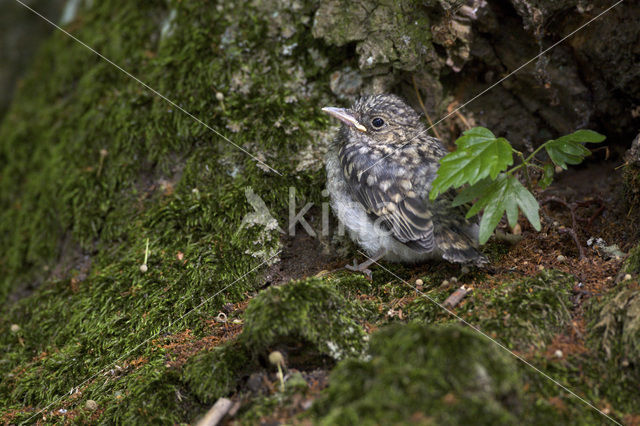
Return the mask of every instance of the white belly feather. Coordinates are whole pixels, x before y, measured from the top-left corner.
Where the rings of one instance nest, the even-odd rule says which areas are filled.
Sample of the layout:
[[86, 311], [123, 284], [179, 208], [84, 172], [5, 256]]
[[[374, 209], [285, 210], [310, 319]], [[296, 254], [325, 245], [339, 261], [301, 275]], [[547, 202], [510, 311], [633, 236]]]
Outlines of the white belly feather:
[[372, 256], [382, 249], [387, 250], [384, 259], [399, 262], [420, 262], [428, 259], [441, 258], [441, 253], [437, 249], [428, 253], [421, 253], [406, 246], [394, 238], [391, 232], [386, 230], [378, 225], [371, 219], [362, 205], [352, 199], [348, 191], [347, 184], [342, 173], [342, 168], [337, 153], [330, 149], [326, 157], [327, 185], [331, 200], [331, 206], [338, 219], [345, 227], [353, 240]]

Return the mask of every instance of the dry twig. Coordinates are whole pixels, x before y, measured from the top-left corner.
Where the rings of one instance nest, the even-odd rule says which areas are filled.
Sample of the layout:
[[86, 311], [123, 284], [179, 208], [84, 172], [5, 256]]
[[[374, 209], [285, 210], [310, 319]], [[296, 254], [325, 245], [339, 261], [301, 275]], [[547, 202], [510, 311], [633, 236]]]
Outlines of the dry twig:
[[461, 302], [464, 297], [473, 291], [473, 288], [463, 285], [453, 293], [443, 302], [443, 306], [447, 308], [452, 308]]
[[226, 398], [219, 398], [211, 409], [207, 413], [198, 423], [198, 426], [215, 426], [219, 424], [221, 420], [225, 417], [233, 405], [232, 401]]
[[581, 260], [587, 257], [586, 256], [584, 249], [581, 244], [575, 231], [577, 227], [577, 218], [575, 212], [576, 206], [565, 201], [555, 196], [551, 196], [541, 201], [541, 204], [546, 204], [550, 202], [554, 202], [562, 205], [566, 207], [570, 212], [572, 220], [572, 228], [560, 228], [559, 231], [561, 233], [568, 233], [573, 239], [579, 251], [579, 259]]
[[441, 138], [430, 117], [426, 109], [425, 104], [424, 104], [418, 88], [417, 85], [416, 80], [414, 75], [412, 75], [412, 80], [414, 89], [419, 102], [422, 109], [429, 123], [430, 127], [433, 131], [434, 135], [439, 139], [441, 139]]

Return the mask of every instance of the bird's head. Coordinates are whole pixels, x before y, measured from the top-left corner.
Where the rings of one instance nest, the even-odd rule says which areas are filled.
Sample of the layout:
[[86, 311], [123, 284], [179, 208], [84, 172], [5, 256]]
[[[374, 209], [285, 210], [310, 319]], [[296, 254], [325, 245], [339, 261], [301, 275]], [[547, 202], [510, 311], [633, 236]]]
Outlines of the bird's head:
[[324, 107], [323, 111], [343, 122], [349, 139], [355, 139], [370, 145], [384, 144], [389, 145], [401, 145], [424, 131], [424, 127], [421, 123], [420, 118], [413, 108], [411, 107], [399, 97], [394, 95], [384, 94], [364, 97], [359, 99], [350, 109], [330, 107]]

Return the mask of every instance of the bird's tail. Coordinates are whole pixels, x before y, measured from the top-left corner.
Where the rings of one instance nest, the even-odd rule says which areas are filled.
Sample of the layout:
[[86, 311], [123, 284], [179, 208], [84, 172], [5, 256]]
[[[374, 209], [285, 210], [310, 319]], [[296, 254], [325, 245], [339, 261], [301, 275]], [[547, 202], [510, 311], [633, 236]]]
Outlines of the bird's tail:
[[451, 262], [460, 263], [469, 263], [477, 266], [481, 266], [488, 263], [488, 259], [478, 250], [477, 225], [468, 223], [458, 223], [461, 221], [445, 221], [435, 228], [435, 243], [442, 253], [443, 258]]

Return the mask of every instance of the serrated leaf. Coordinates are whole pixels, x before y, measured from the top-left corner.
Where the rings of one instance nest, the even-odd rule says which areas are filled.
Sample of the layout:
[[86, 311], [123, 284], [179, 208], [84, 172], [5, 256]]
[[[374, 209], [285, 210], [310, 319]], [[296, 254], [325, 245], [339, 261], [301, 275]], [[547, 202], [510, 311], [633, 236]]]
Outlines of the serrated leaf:
[[494, 179], [509, 166], [513, 164], [513, 149], [507, 140], [503, 138], [498, 138], [488, 129], [481, 127], [476, 127], [466, 131], [456, 142], [458, 149], [454, 152], [447, 155], [440, 160], [440, 167], [438, 171], [438, 175], [432, 184], [430, 199], [434, 200], [437, 196], [452, 187], [457, 188], [465, 184], [472, 185], [488, 177]]
[[477, 200], [472, 206], [467, 213], [466, 218], [470, 218], [478, 213], [483, 209], [490, 203], [492, 199], [489, 195], [501, 190], [502, 180], [502, 173], [496, 181], [487, 180], [491, 185], [486, 186]]
[[543, 174], [539, 181], [538, 182], [538, 186], [542, 188], [543, 189], [547, 189], [545, 188], [549, 187], [553, 180], [554, 174], [555, 173], [553, 164], [548, 163], [546, 164], [545, 164], [543, 168], [544, 168]]
[[566, 135], [554, 140], [547, 141], [544, 146], [549, 156], [553, 163], [567, 170], [567, 164], [575, 165], [581, 163], [585, 157], [592, 153], [581, 144], [586, 143], [598, 143], [603, 141], [606, 137], [596, 132], [589, 130], [579, 130], [571, 134]]
[[487, 178], [485, 179], [465, 188], [456, 196], [452, 202], [452, 206], [456, 207], [470, 202], [477, 198], [479, 198], [483, 196], [486, 189], [494, 182]]
[[[476, 138], [485, 139], [494, 139], [495, 135], [490, 130], [482, 126], [478, 126], [467, 130], [463, 132], [463, 136], [472, 136]], [[460, 138], [456, 142], [457, 145], [466, 143], [471, 140]]]
[[486, 181], [482, 183], [482, 187], [471, 190], [467, 189], [460, 194], [462, 199], [468, 198], [473, 193], [480, 197], [468, 212], [467, 218], [485, 209], [480, 222], [479, 237], [480, 244], [485, 244], [506, 212], [509, 223], [513, 227], [517, 222], [519, 208], [536, 230], [541, 230], [539, 215], [539, 205], [531, 193], [514, 177], [501, 173], [496, 180], [487, 185]]

